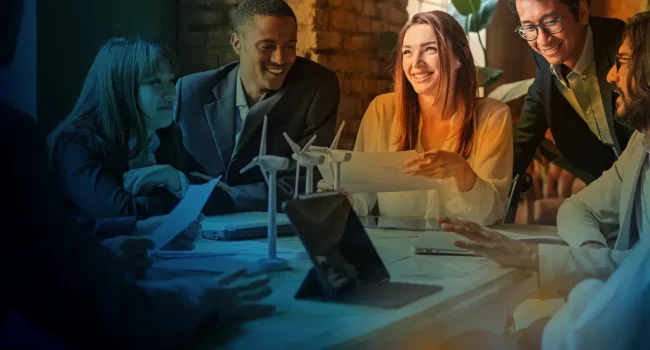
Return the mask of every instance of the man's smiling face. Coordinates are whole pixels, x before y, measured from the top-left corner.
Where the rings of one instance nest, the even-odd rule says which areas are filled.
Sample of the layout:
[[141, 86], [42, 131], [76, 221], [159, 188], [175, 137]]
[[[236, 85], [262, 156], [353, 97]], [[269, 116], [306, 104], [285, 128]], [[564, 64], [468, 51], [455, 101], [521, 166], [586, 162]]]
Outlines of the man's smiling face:
[[573, 68], [578, 61], [582, 52], [586, 33], [585, 29], [589, 19], [588, 8], [584, 7], [580, 7], [578, 19], [573, 15], [569, 6], [557, 0], [517, 0], [516, 5], [520, 23], [523, 27], [535, 25], [561, 17], [561, 31], [554, 34], [548, 34], [541, 28], [537, 28], [537, 37], [535, 40], [527, 41], [531, 48], [543, 56], [551, 65], [559, 65], [564, 64]]

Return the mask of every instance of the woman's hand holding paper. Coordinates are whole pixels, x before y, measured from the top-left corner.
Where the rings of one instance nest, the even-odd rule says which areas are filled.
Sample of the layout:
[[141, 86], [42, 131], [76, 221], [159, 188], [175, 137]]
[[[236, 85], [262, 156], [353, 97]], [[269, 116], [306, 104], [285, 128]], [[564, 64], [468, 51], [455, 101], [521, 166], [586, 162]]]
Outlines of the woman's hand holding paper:
[[462, 156], [455, 153], [442, 150], [432, 150], [419, 154], [405, 163], [404, 173], [416, 176], [422, 176], [432, 179], [440, 179], [455, 178], [459, 192], [465, 192], [470, 190], [474, 185], [477, 179], [477, 175]]

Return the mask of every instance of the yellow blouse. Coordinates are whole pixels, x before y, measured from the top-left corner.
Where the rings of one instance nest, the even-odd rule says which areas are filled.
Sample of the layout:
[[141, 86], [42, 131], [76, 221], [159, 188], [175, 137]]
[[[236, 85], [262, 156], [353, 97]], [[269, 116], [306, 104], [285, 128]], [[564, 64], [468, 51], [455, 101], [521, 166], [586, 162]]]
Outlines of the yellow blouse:
[[[369, 215], [377, 202], [380, 215], [392, 217], [436, 218], [440, 216], [455, 216], [484, 225], [490, 225], [502, 219], [505, 215], [507, 198], [512, 176], [513, 154], [512, 121], [509, 106], [491, 98], [481, 98], [478, 103], [478, 122], [472, 151], [467, 161], [477, 175], [477, 180], [472, 189], [463, 193], [459, 192], [453, 179], [441, 180], [442, 186], [437, 190], [374, 193], [358, 193], [353, 195], [353, 205], [359, 216]], [[388, 93], [376, 97], [369, 106], [361, 123], [354, 149], [356, 151], [379, 152], [395, 152], [396, 148], [394, 142], [398, 128], [398, 123], [395, 117], [395, 93]], [[450, 134], [443, 146], [442, 150], [453, 151], [457, 142], [457, 137], [453, 135], [455, 118], [452, 117]], [[418, 152], [422, 151], [422, 145], [418, 145]]]

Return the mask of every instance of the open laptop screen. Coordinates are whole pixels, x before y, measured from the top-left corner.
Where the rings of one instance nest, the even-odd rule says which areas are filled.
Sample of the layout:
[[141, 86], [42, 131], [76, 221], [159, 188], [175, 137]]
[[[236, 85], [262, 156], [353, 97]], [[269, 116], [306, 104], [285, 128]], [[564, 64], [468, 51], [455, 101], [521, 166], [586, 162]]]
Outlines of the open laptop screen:
[[325, 193], [301, 197], [300, 199], [284, 202], [284, 210], [311, 258], [314, 264], [326, 278], [331, 287], [337, 290], [350, 286], [367, 284], [388, 279], [389, 275], [387, 270], [361, 223], [344, 195], [337, 193]]

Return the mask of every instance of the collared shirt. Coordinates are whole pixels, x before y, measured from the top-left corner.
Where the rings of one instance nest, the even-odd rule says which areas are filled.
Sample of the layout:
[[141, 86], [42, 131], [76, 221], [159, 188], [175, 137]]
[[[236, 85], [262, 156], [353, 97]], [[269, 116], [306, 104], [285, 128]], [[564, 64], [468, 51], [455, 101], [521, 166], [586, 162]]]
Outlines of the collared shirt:
[[556, 77], [555, 84], [561, 93], [574, 109], [586, 123], [594, 135], [596, 135], [601, 142], [615, 148], [617, 155], [621, 153], [613, 130], [610, 130], [604, 106], [600, 92], [599, 81], [596, 66], [593, 47], [593, 35], [591, 27], [589, 25], [583, 50], [575, 68], [564, 79], [561, 70], [561, 65], [550, 65], [551, 72]]
[[236, 143], [243, 128], [243, 123], [249, 112], [249, 107], [241, 79], [240, 69], [238, 66], [237, 70], [235, 103], [237, 108], [237, 115], [235, 119], [235, 131], [236, 135], [235, 142]]

